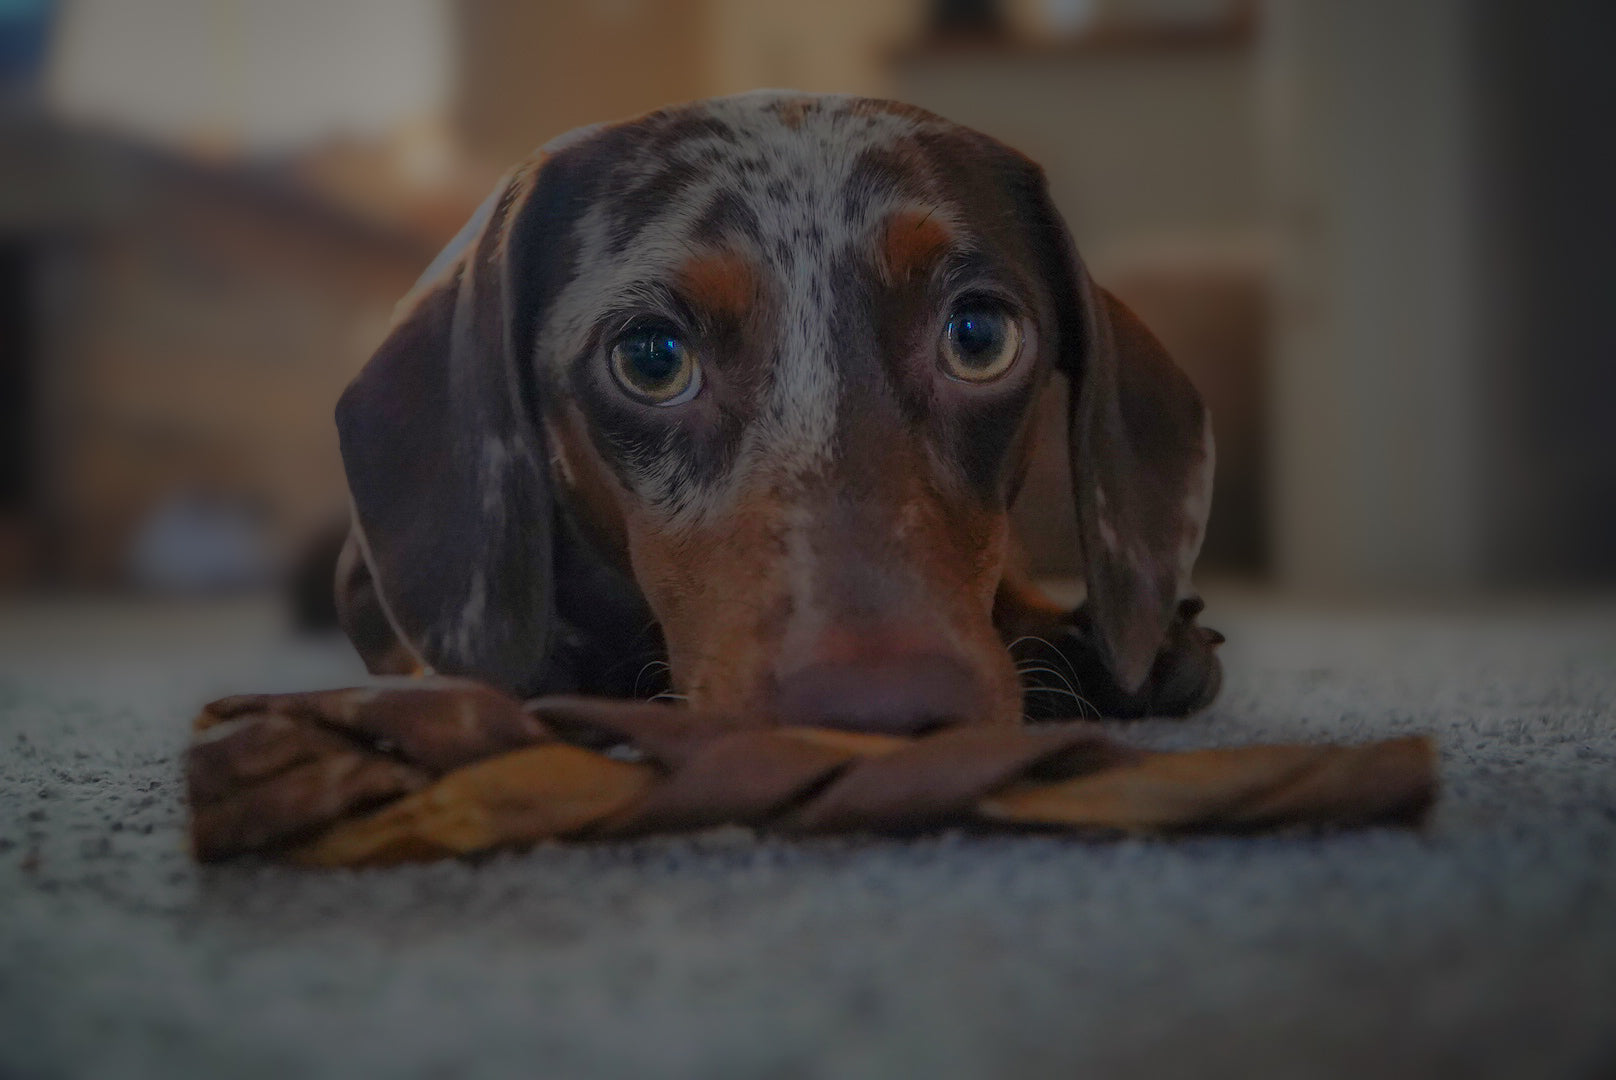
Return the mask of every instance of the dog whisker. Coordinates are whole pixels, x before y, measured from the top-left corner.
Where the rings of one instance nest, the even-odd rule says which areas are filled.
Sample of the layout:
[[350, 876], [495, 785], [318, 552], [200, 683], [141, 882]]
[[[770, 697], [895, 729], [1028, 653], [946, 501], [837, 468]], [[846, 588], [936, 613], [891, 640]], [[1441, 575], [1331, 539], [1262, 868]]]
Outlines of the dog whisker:
[[[1025, 689], [1024, 694], [1041, 693], [1052, 694], [1061, 699], [1070, 699], [1077, 707], [1077, 715], [1074, 719], [1084, 719], [1088, 710], [1092, 710], [1094, 706], [1085, 699], [1077, 695], [1072, 694], [1063, 687], [1032, 687]], [[1032, 723], [1045, 722], [1053, 718], [1048, 715], [1034, 717], [1028, 714], [1023, 714], [1023, 723]], [[1100, 718], [1096, 712], [1096, 719]]]
[[1081, 704], [1087, 704], [1084, 699], [1063, 687], [1049, 686], [1031, 686], [1023, 689], [1023, 693], [1027, 694], [1036, 693], [1044, 693], [1053, 694], [1070, 699]]
[[1071, 683], [1059, 670], [1045, 665], [1030, 665], [1023, 667], [1017, 667], [1017, 673], [1024, 677], [1029, 675], [1046, 674], [1058, 679], [1064, 685], [1071, 689]]
[[[1072, 681], [1056, 668], [1029, 662], [1026, 666], [1017, 665], [1017, 672], [1021, 682], [1023, 694], [1034, 692], [1056, 693], [1069, 697], [1079, 705], [1079, 716], [1084, 715], [1084, 708], [1092, 711], [1097, 720], [1100, 716], [1100, 710], [1078, 692]], [[1059, 681], [1060, 686], [1053, 686], [1038, 682], [1028, 683], [1027, 676], [1048, 675]]]
[[1058, 648], [1046, 639], [1037, 635], [1024, 635], [1012, 641], [1005, 646], [1007, 650], [1012, 652], [1019, 646], [1025, 643], [1032, 642], [1042, 645], [1053, 651], [1059, 652]]
[[[1019, 645], [1029, 642], [1034, 642], [1045, 647], [1064, 669], [1065, 681], [1070, 685], [1079, 681], [1077, 673], [1070, 660], [1060, 648], [1048, 640], [1036, 635], [1025, 635], [1014, 640], [1007, 646], [1007, 650], [1013, 650]], [[1023, 669], [1023, 665], [1040, 663], [1039, 658], [1016, 661], [1018, 673]]]
[[638, 698], [642, 695], [641, 684], [647, 674], [664, 675], [671, 670], [670, 666], [667, 662], [659, 660], [652, 660], [645, 664], [635, 678], [633, 690], [633, 697]]

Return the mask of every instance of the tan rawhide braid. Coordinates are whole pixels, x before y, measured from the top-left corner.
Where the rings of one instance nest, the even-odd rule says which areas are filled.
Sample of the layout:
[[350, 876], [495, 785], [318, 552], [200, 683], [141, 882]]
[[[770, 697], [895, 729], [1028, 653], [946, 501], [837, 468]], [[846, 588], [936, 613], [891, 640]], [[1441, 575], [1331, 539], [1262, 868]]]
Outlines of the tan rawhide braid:
[[1131, 749], [1090, 724], [956, 727], [912, 738], [747, 723], [664, 705], [547, 697], [523, 704], [474, 682], [434, 679], [317, 693], [231, 697], [205, 707], [187, 760], [192, 840], [197, 859], [212, 861], [252, 852], [317, 867], [375, 865], [465, 855], [552, 839], [602, 839], [738, 824], [789, 834], [848, 832], [905, 833], [956, 825], [1018, 826], [1135, 834], [1418, 823], [1435, 796], [1434, 755], [1428, 739], [1404, 738], [1357, 746], [1266, 746], [1170, 752]]

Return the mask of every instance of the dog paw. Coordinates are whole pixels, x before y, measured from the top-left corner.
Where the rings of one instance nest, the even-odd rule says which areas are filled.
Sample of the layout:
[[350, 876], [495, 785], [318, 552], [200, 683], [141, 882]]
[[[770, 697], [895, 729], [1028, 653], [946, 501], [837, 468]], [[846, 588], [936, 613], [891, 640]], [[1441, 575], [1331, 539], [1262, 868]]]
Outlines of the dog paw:
[[1017, 648], [1017, 667], [1022, 670], [1025, 710], [1029, 719], [1176, 717], [1189, 715], [1209, 705], [1221, 688], [1222, 668], [1215, 651], [1226, 640], [1220, 632], [1197, 624], [1205, 603], [1196, 595], [1182, 600], [1146, 680], [1134, 692], [1125, 691], [1114, 678], [1099, 634], [1085, 606], [1070, 612], [1049, 632]]

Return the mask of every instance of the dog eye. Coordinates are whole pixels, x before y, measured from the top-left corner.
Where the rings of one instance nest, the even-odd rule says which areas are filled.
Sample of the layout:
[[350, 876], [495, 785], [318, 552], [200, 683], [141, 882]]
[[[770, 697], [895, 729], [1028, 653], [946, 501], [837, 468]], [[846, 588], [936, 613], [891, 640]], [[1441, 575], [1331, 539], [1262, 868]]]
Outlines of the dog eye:
[[1021, 329], [1012, 314], [999, 301], [983, 298], [971, 298], [957, 303], [945, 327], [941, 351], [945, 372], [956, 379], [971, 382], [985, 382], [1003, 375], [1015, 363], [1021, 347]]
[[672, 327], [653, 325], [630, 329], [617, 339], [611, 348], [610, 363], [613, 374], [620, 385], [630, 396], [644, 403], [659, 406], [673, 406], [692, 400], [701, 389], [701, 371], [695, 355]]

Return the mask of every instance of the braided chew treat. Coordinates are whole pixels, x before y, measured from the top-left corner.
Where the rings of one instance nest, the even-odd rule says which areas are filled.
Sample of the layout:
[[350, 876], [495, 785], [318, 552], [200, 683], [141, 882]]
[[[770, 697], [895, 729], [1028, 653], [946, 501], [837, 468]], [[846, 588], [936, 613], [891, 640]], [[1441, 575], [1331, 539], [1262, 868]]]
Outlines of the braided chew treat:
[[965, 726], [911, 738], [746, 723], [656, 704], [545, 697], [523, 705], [475, 682], [434, 679], [320, 693], [232, 697], [205, 707], [187, 761], [193, 849], [206, 862], [255, 851], [310, 866], [356, 866], [436, 859], [560, 838], [592, 840], [738, 824], [785, 833], [910, 832], [952, 825], [998, 825], [1144, 834], [1418, 822], [1435, 797], [1434, 753], [1428, 739], [1404, 738], [1358, 746], [1266, 746], [1174, 752], [1134, 750], [1084, 722], [1039, 727]]

